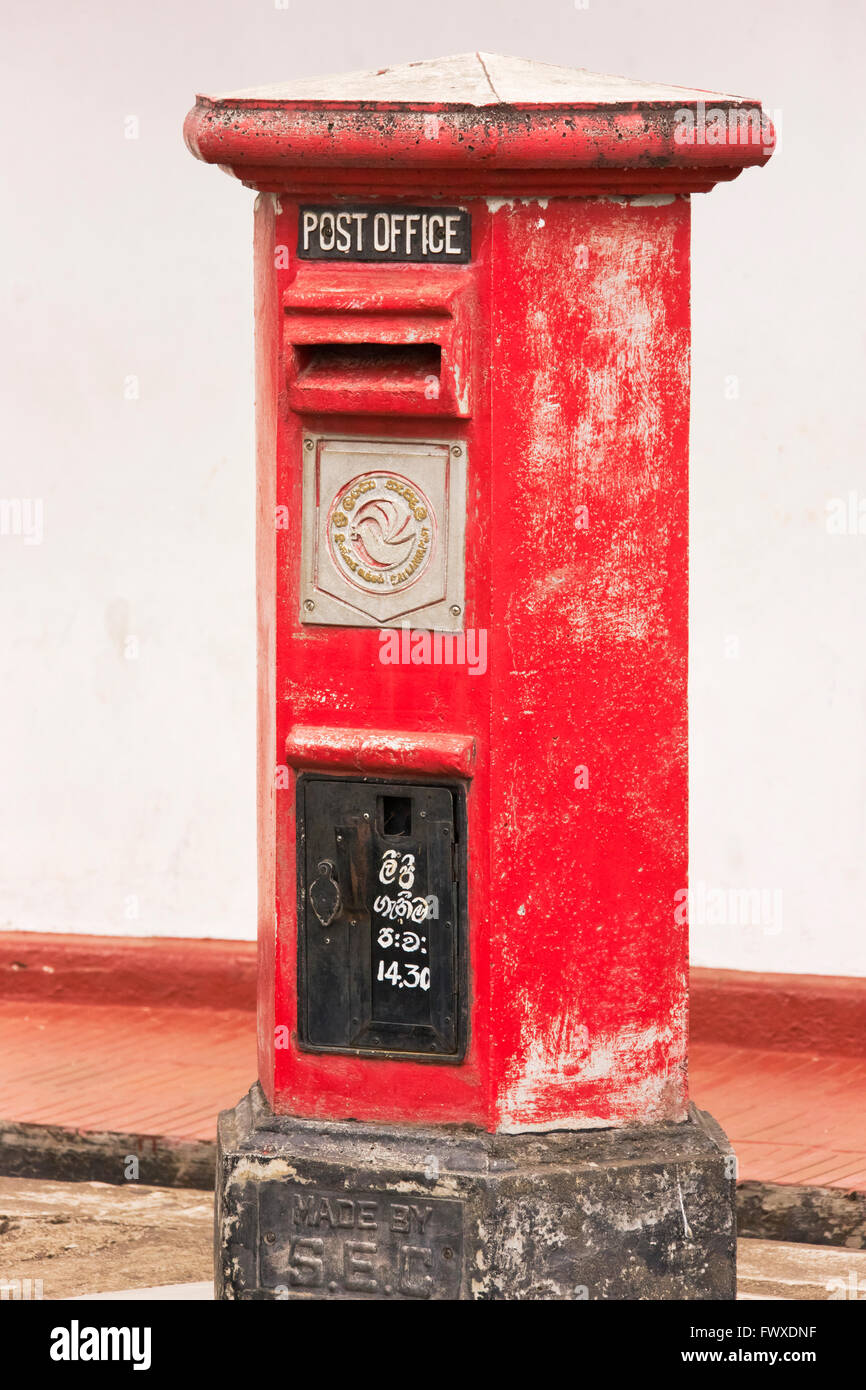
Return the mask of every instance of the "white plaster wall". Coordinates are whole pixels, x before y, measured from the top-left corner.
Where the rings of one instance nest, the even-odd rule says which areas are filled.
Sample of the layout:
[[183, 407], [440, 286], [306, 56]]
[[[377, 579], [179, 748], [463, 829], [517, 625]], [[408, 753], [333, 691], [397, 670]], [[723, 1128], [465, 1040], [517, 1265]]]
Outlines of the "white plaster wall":
[[692, 801], [693, 955], [698, 964], [783, 971], [864, 974], [866, 723], [866, 536], [827, 534], [825, 500], [854, 492], [865, 499], [860, 65], [866, 21], [856, 1], [730, 0], [723, 7], [634, 0], [441, 0], [435, 5], [339, 0], [160, 0], [130, 8], [99, 0], [82, 7], [49, 0], [4, 19], [3, 278], [2, 389], [4, 422], [0, 498], [43, 499], [43, 543], [0, 535], [2, 929], [251, 937], [254, 930], [254, 692], [251, 194], [184, 151], [180, 126], [196, 89], [217, 90], [481, 48], [671, 83], [757, 95], [780, 116], [781, 146], [769, 167], [694, 201]]

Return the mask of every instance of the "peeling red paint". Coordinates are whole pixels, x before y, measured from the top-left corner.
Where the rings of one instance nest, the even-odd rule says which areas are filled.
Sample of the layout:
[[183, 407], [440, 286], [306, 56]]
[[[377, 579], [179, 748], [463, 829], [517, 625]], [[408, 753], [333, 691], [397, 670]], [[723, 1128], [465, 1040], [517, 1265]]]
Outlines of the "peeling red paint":
[[[767, 156], [753, 148], [712, 145], [684, 160], [671, 143], [670, 102], [626, 110], [503, 106], [482, 110], [341, 107], [234, 98], [200, 102], [187, 124], [193, 151], [282, 196], [261, 198], [257, 209], [256, 296], [258, 330], [260, 741], [260, 1075], [276, 1110], [320, 1118], [469, 1123], [510, 1130], [620, 1125], [683, 1119], [686, 1105], [687, 939], [674, 909], [687, 872], [687, 579], [689, 328], [689, 202], [678, 190], [697, 190]], [[294, 790], [273, 785], [275, 763], [467, 779], [471, 1006], [467, 1059], [458, 1067], [305, 1052], [296, 1046], [296, 891]], [[383, 665], [376, 628], [314, 626], [300, 622], [301, 456], [305, 430], [390, 439], [459, 440], [467, 459], [465, 626], [488, 633], [488, 668], [470, 679], [460, 666]], [[472, 259], [466, 266], [312, 266], [296, 258], [299, 186], [331, 202], [363, 185], [365, 199], [408, 197], [420, 186], [429, 203], [459, 185], [473, 222]], [[377, 376], [325, 378], [305, 397], [299, 343], [436, 343], [452, 374], [443, 404], [430, 411], [408, 388], [398, 397]], [[616, 197], [562, 197], [562, 191], [612, 192]], [[286, 1046], [274, 1047], [274, 1028], [287, 1032]], [[278, 506], [291, 524], [274, 529]]]
[[469, 735], [438, 733], [409, 734], [403, 731], [359, 730], [355, 728], [294, 726], [286, 739], [286, 755], [288, 763], [296, 767], [315, 767], [333, 770], [425, 774], [442, 777], [454, 776], [470, 779], [474, 772], [475, 740]]
[[[271, 190], [369, 190], [373, 182], [402, 196], [420, 187], [428, 194], [457, 191], [469, 196], [495, 192], [596, 194], [605, 192], [706, 191], [717, 181], [735, 177], [744, 168], [765, 163], [773, 151], [774, 134], [757, 101], [725, 94], [670, 88], [485, 54], [469, 54], [356, 76], [358, 81], [324, 80], [198, 99], [183, 128], [188, 148], [197, 158], [220, 165], [251, 186]], [[708, 107], [719, 115], [709, 138], [686, 139], [680, 122], [685, 111], [699, 120]]]

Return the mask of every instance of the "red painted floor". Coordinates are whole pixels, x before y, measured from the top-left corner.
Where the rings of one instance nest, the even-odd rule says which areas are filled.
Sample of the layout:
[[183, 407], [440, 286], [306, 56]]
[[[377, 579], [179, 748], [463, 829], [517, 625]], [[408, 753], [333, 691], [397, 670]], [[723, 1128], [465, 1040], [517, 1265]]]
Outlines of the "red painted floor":
[[[217, 1110], [235, 1103], [255, 1077], [254, 1019], [248, 1011], [134, 1007], [0, 1000], [0, 1117], [7, 1120], [178, 1138], [214, 1138]], [[866, 1059], [733, 1048], [723, 1044], [697, 1043], [691, 1051], [691, 1091], [696, 1104], [712, 1113], [726, 1130], [740, 1159], [740, 1178], [866, 1190]]]
[[852, 1057], [737, 1048], [724, 1044], [696, 1043], [691, 1051], [691, 1095], [700, 1108], [708, 1110], [722, 1123], [738, 1156], [740, 1179], [866, 1190], [866, 1060]]

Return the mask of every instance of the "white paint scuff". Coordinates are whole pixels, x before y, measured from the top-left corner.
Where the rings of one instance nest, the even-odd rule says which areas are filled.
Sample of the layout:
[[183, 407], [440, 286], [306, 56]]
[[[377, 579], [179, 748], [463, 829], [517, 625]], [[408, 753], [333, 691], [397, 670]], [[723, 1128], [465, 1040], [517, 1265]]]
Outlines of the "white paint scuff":
[[[664, 1026], [640, 1028], [626, 1026], [613, 1033], [591, 1035], [575, 1006], [554, 1019], [540, 1018], [537, 1007], [532, 1006], [524, 1019], [521, 1041], [500, 1097], [500, 1127], [503, 1132], [596, 1128], [618, 1122], [645, 1121], [661, 1118], [685, 1118], [685, 1098], [682, 1094], [678, 1112], [671, 1114], [672, 1084], [684, 1092], [678, 1058], [685, 1055], [685, 1025], [682, 1010]], [[589, 1100], [584, 1110], [571, 1098], [598, 1082], [604, 1082], [605, 1114], [594, 1113]]]

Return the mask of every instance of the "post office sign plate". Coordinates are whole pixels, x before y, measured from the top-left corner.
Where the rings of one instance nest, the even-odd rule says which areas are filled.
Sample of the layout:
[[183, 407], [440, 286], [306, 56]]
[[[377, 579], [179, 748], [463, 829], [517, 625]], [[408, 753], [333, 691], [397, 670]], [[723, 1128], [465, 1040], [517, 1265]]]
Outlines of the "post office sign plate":
[[305, 624], [384, 626], [403, 623], [448, 632], [462, 632], [464, 625], [464, 576], [466, 457], [463, 441], [400, 441], [306, 434], [303, 444], [303, 490], [301, 620]]
[[451, 206], [396, 206], [339, 204], [328, 206], [303, 206], [299, 209], [298, 230], [298, 257], [310, 260], [463, 264], [469, 261], [471, 253], [471, 215], [467, 210]]

